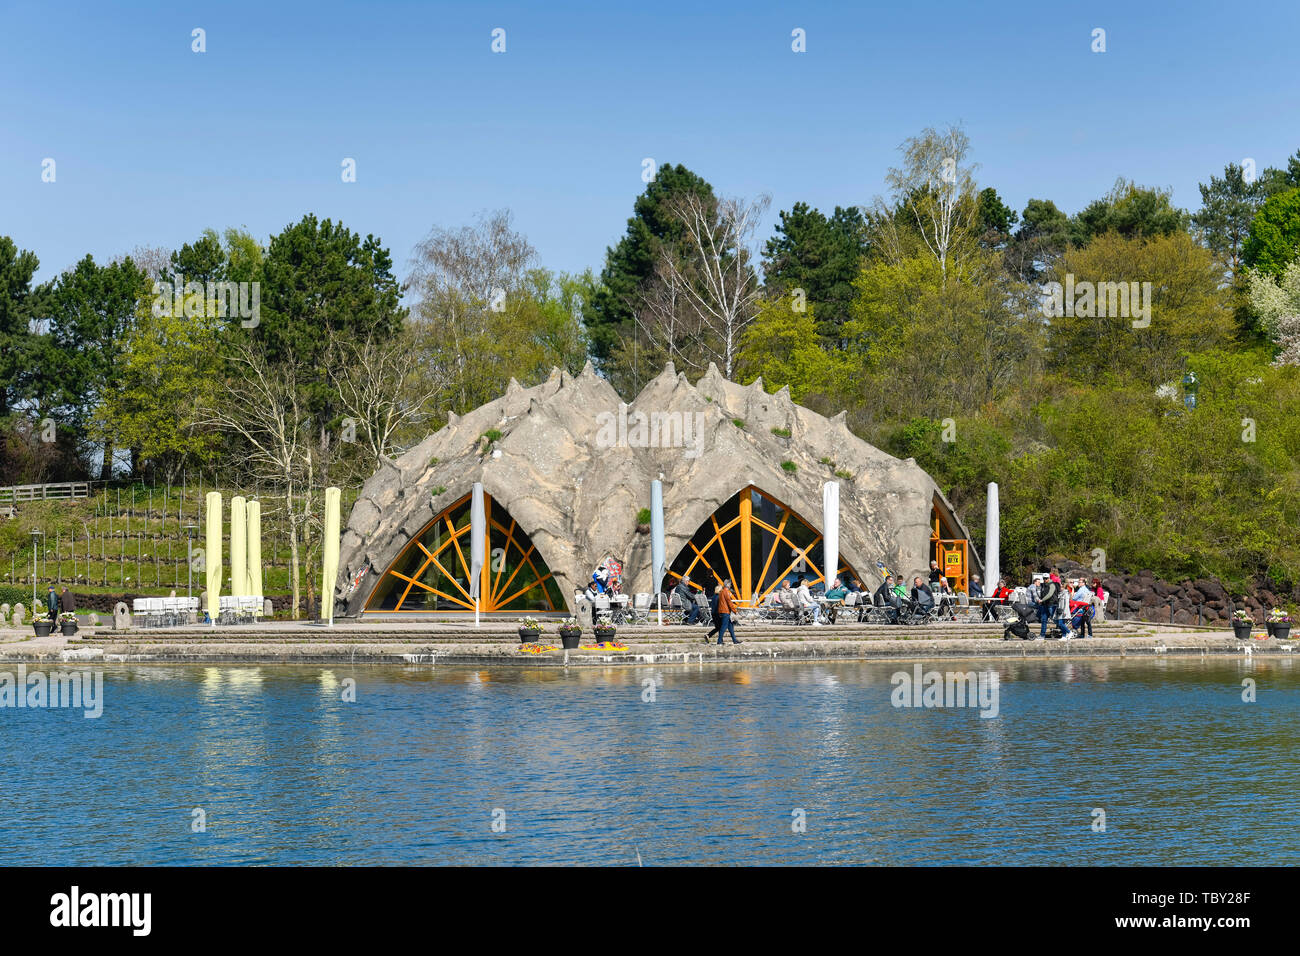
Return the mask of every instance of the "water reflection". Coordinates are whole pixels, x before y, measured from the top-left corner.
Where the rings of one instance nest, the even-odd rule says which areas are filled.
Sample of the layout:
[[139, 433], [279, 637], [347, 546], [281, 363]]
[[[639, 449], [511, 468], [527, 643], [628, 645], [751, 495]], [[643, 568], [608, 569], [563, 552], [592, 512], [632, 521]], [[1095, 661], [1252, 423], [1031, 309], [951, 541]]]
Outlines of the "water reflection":
[[[1000, 715], [986, 720], [971, 708], [892, 707], [890, 675], [912, 663], [761, 663], [640, 667], [498, 669], [433, 667], [355, 668], [125, 666], [105, 669], [105, 713], [97, 722], [59, 711], [2, 711], [0, 797], [9, 817], [0, 860], [31, 863], [622, 863], [732, 863], [1300, 863], [1289, 807], [1300, 780], [1294, 715], [1300, 711], [1300, 673], [1292, 659], [931, 661], [924, 670], [997, 672]], [[1108, 832], [1091, 832], [1093, 807], [1107, 810]], [[207, 812], [208, 833], [190, 831], [190, 811]], [[1242, 680], [1256, 682], [1256, 702], [1243, 702]], [[493, 833], [492, 811], [504, 811], [507, 830]], [[803, 833], [790, 828], [796, 809], [807, 814]], [[87, 792], [113, 794], [112, 801], [84, 799]]]

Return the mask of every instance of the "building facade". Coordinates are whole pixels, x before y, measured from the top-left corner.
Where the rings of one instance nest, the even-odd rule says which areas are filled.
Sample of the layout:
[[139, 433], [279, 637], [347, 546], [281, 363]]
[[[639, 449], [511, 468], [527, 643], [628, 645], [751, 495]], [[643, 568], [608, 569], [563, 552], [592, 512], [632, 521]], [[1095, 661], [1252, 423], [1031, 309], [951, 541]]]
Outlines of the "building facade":
[[784, 578], [796, 575], [823, 581], [822, 488], [827, 481], [840, 483], [839, 561], [828, 577], [855, 577], [874, 588], [883, 573], [926, 574], [932, 557], [962, 586], [976, 559], [965, 529], [932, 479], [912, 460], [897, 460], [849, 432], [842, 413], [831, 420], [794, 403], [785, 389], [770, 395], [759, 381], [745, 387], [728, 381], [713, 367], [693, 385], [670, 365], [628, 405], [589, 365], [576, 377], [555, 369], [546, 382], [528, 389], [512, 381], [505, 395], [449, 423], [395, 460], [386, 460], [361, 491], [343, 535], [336, 607], [347, 615], [451, 615], [474, 611], [470, 583], [470, 493], [475, 481], [484, 484], [488, 538], [480, 588], [485, 613], [569, 613], [597, 564], [612, 560], [622, 567], [623, 592], [652, 592], [651, 543], [647, 516], [653, 480], [663, 483], [666, 556], [665, 592], [686, 574], [696, 587], [730, 577], [744, 603], [761, 600]]

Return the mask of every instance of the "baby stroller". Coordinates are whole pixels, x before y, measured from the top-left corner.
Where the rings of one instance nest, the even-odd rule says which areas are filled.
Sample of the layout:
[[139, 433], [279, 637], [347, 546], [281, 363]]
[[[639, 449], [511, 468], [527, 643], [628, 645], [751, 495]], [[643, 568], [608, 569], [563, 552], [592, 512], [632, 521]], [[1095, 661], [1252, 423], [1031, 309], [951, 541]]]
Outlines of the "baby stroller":
[[1072, 612], [1069, 624], [1071, 631], [1075, 637], [1082, 637], [1084, 629], [1093, 618], [1094, 614], [1094, 606], [1090, 603], [1081, 604]]
[[1005, 620], [1003, 640], [1015, 639], [1032, 640], [1031, 623], [1037, 619], [1037, 607], [1031, 604], [1022, 602], [1015, 602], [1010, 605]]

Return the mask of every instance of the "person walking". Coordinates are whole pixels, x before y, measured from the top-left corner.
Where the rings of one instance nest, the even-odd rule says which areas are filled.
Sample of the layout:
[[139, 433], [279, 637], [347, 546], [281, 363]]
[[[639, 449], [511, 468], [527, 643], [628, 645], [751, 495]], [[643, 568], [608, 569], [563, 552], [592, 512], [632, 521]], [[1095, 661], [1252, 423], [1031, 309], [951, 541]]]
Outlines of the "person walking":
[[703, 639], [703, 643], [709, 643], [712, 636], [719, 633], [719, 629], [720, 623], [718, 606], [719, 602], [719, 593], [717, 587], [711, 583], [707, 587], [712, 626]]
[[718, 634], [717, 645], [723, 645], [723, 634], [729, 632], [733, 644], [743, 643], [735, 637], [734, 622], [732, 616], [736, 608], [735, 599], [731, 589], [731, 579], [724, 579], [717, 596], [718, 624]]
[[59, 600], [61, 613], [74, 613], [74, 600], [66, 585], [62, 590]]
[[51, 622], [57, 623], [59, 611], [59, 600], [53, 584], [49, 585], [46, 600], [46, 609]]

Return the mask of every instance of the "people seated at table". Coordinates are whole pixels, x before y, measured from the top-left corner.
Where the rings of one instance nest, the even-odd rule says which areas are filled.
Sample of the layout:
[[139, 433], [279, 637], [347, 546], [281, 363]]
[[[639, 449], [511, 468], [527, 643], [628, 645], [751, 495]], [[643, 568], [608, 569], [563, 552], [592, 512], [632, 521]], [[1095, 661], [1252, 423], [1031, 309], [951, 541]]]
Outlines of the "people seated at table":
[[796, 594], [796, 598], [801, 608], [810, 609], [813, 613], [813, 626], [822, 626], [822, 610], [820, 604], [812, 597], [809, 580], [806, 575], [800, 581]]
[[946, 577], [941, 575], [937, 581], [930, 584], [929, 588], [934, 599], [939, 615], [946, 618], [953, 618], [956, 601], [956, 596]]
[[831, 624], [836, 623], [838, 611], [843, 607], [843, 600], [849, 592], [847, 587], [843, 584], [840, 578], [834, 578], [830, 587], [826, 590], [824, 596], [826, 603], [826, 613]]
[[901, 579], [886, 574], [882, 583], [873, 596], [873, 603], [878, 607], [885, 608], [888, 621], [892, 624], [898, 623], [898, 617], [903, 598], [897, 593], [896, 586]]
[[921, 576], [917, 575], [914, 579], [910, 594], [911, 601], [921, 610], [927, 610], [935, 604], [935, 596], [930, 586], [925, 583]]
[[683, 575], [674, 590], [680, 602], [685, 615], [682, 623], [686, 625], [694, 624], [700, 614], [701, 609], [696, 600], [694, 590], [690, 585], [690, 576]]
[[979, 574], [972, 574], [968, 588], [968, 594], [971, 599], [976, 599], [985, 597]]
[[991, 596], [991, 601], [986, 604], [984, 620], [1000, 620], [1000, 613], [999, 608], [1006, 605], [1012, 601], [1014, 592], [1008, 586], [1005, 578], [1000, 578]]

